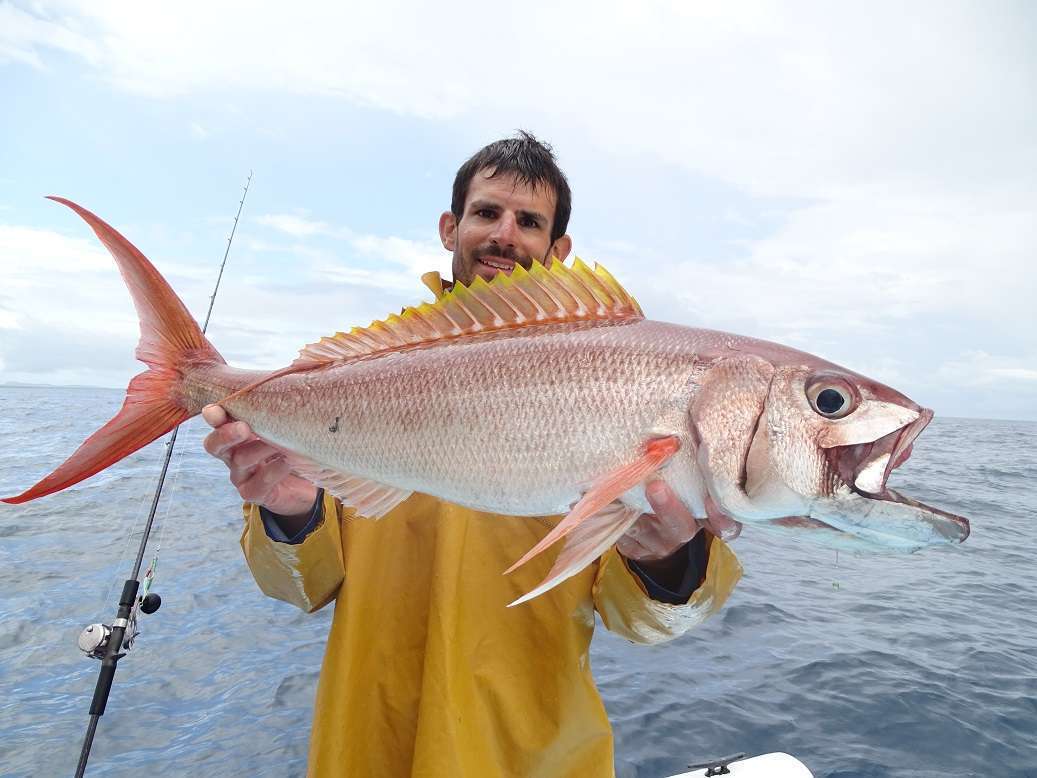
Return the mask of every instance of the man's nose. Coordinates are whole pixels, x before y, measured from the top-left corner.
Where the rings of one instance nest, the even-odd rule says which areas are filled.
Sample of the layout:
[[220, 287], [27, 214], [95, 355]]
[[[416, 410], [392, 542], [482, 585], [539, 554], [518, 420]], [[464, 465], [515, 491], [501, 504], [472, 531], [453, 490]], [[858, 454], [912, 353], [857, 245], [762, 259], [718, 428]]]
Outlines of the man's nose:
[[503, 213], [495, 222], [493, 231], [490, 236], [491, 241], [506, 246], [516, 246], [518, 235], [517, 222], [515, 216], [509, 213]]

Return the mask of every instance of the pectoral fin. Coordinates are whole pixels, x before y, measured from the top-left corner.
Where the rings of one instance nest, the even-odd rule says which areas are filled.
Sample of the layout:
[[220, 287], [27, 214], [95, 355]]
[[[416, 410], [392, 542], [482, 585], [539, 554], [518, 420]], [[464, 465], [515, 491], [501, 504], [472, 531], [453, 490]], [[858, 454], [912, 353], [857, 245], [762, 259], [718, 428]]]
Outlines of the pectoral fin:
[[509, 604], [508, 608], [525, 602], [545, 592], [577, 573], [611, 547], [636, 521], [643, 514], [640, 509], [615, 502], [586, 519], [569, 534], [562, 550], [546, 577], [536, 588]]
[[[676, 435], [652, 439], [645, 446], [642, 456], [633, 462], [599, 479], [591, 487], [557, 526], [509, 569], [505, 573], [509, 573], [539, 554], [562, 538], [574, 532], [586, 521], [597, 514], [627, 491], [655, 472], [679, 450], [680, 443]], [[582, 549], [591, 547], [591, 537], [596, 538], [598, 529], [579, 535]], [[581, 551], [582, 566], [592, 560], [593, 556], [583, 559], [587, 555]], [[607, 512], [613, 522], [617, 521], [614, 512]], [[580, 568], [574, 568], [563, 577], [568, 577]], [[613, 532], [612, 527], [602, 537]], [[538, 588], [538, 593], [547, 589]], [[559, 578], [551, 586], [564, 578]], [[631, 518], [627, 526], [633, 523]], [[622, 535], [622, 530], [615, 537]]]

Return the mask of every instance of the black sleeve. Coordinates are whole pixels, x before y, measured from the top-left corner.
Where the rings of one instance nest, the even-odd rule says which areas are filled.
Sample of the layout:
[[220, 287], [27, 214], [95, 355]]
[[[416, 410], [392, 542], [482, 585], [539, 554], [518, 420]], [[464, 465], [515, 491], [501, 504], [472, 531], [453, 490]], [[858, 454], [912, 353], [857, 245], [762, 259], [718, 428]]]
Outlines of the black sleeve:
[[272, 540], [293, 545], [302, 543], [306, 538], [319, 524], [323, 517], [323, 503], [324, 489], [318, 489], [315, 501], [310, 510], [310, 514], [306, 524], [297, 534], [289, 538], [281, 527], [279, 520], [280, 516], [270, 511], [263, 506], [259, 506], [259, 513], [267, 535]]
[[687, 561], [683, 576], [673, 589], [675, 582], [669, 582], [666, 586], [655, 580], [634, 560], [626, 559], [628, 565], [643, 583], [650, 597], [659, 602], [676, 605], [686, 604], [691, 595], [701, 584], [705, 577], [707, 560], [706, 539], [706, 532], [704, 529], [674, 554], [675, 560], [680, 558], [682, 553]]

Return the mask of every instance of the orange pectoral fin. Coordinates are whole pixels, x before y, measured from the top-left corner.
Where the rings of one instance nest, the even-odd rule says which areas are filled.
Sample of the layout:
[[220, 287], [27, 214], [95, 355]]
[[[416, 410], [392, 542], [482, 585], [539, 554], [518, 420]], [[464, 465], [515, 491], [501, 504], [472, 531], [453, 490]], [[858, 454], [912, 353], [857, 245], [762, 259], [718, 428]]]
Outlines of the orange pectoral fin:
[[[594, 516], [632, 487], [642, 482], [655, 472], [680, 449], [680, 441], [675, 435], [653, 439], [648, 442], [641, 457], [596, 481], [589, 490], [576, 504], [567, 516], [547, 535], [509, 569], [504, 574], [510, 573], [561, 539], [574, 532], [589, 518]], [[595, 531], [588, 533], [588, 538], [598, 537]], [[586, 564], [595, 557], [591, 557], [582, 562]], [[578, 568], [564, 576], [572, 575]], [[582, 549], [584, 541], [578, 541]], [[587, 555], [581, 552], [580, 559]], [[631, 518], [627, 527], [634, 522]]]
[[615, 502], [585, 520], [568, 535], [563, 548], [544, 580], [530, 592], [510, 603], [508, 607], [520, 604], [536, 597], [576, 574], [606, 551], [633, 525], [642, 514], [640, 509]]

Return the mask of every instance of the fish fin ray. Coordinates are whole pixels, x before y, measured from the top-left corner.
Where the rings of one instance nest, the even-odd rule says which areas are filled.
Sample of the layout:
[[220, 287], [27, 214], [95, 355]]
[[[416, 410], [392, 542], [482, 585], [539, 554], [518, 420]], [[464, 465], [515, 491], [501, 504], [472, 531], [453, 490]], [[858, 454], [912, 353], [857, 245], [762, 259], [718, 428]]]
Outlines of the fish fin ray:
[[512, 572], [576, 529], [581, 523], [599, 512], [625, 492], [655, 472], [679, 450], [680, 444], [678, 436], [668, 436], [653, 439], [646, 443], [644, 452], [638, 459], [597, 480], [559, 524], [519, 560], [508, 569], [505, 574]]
[[338, 499], [344, 505], [354, 509], [359, 516], [370, 519], [380, 519], [412, 494], [411, 490], [400, 489], [383, 483], [349, 474], [327, 467], [294, 453], [286, 452], [286, 458], [293, 471], [301, 477], [313, 483]]
[[641, 510], [616, 501], [586, 519], [568, 535], [562, 550], [542, 582], [529, 592], [512, 602], [508, 607], [520, 604], [536, 597], [573, 576], [600, 556], [620, 538], [637, 520], [642, 514]]
[[351, 362], [385, 353], [427, 346], [472, 335], [519, 329], [528, 326], [592, 321], [641, 320], [643, 314], [635, 299], [599, 264], [592, 269], [577, 257], [572, 268], [555, 259], [547, 267], [535, 261], [529, 271], [517, 264], [510, 275], [498, 275], [488, 282], [479, 277], [469, 286], [458, 283], [435, 302], [407, 308], [399, 315], [394, 314], [365, 328], [357, 328], [326, 337], [303, 348], [292, 367], [305, 368]]

